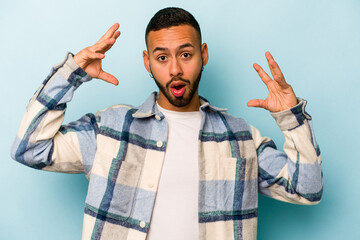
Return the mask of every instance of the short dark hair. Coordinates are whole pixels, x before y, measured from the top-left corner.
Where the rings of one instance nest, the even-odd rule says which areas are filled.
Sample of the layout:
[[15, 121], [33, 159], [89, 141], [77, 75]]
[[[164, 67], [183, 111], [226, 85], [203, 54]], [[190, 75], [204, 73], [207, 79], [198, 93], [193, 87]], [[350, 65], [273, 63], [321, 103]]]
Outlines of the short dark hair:
[[147, 26], [145, 34], [145, 41], [147, 46], [147, 37], [150, 31], [157, 31], [165, 28], [169, 28], [174, 26], [187, 25], [194, 27], [197, 32], [199, 36], [200, 43], [201, 45], [201, 32], [200, 27], [197, 21], [192, 14], [185, 10], [181, 8], [173, 7], [169, 7], [160, 10], [152, 17]]

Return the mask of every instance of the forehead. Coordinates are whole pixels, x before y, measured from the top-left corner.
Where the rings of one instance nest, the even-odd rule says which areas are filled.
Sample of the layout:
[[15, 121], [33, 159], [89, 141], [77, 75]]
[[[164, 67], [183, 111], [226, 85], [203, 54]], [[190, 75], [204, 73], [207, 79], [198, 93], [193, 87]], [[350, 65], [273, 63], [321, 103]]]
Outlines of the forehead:
[[194, 46], [199, 46], [199, 37], [197, 32], [193, 26], [187, 25], [179, 25], [181, 26], [176, 26], [155, 31], [150, 31], [147, 38], [148, 47], [149, 51], [157, 47], [162, 47], [172, 49], [170, 48], [175, 48], [186, 43], [190, 43]]

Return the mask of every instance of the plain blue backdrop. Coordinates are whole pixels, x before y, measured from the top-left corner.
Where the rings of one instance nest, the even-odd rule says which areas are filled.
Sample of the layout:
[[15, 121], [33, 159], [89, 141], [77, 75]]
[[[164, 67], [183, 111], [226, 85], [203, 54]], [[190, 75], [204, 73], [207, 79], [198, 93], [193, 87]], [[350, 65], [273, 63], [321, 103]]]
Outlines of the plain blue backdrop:
[[314, 206], [302, 206], [285, 203], [261, 196], [259, 203], [258, 239], [360, 239], [360, 184], [359, 175], [360, 161], [358, 137], [360, 133], [358, 121], [359, 116], [360, 24], [360, 0], [312, 0], [194, 1], [147, 1], [73, 0], [51, 1], [39, 0], [25, 1], [1, 0], [0, 5], [0, 23], [1, 117], [0, 154], [1, 158], [0, 177], [1, 194], [0, 201], [0, 239], [40, 239], [81, 239], [83, 212], [88, 183], [85, 176], [44, 172], [25, 167], [10, 158], [10, 146], [15, 135], [27, 103], [30, 98], [54, 65], [63, 59], [67, 51], [75, 53], [92, 44], [115, 22], [119, 22], [122, 33], [117, 43], [107, 55], [103, 65], [104, 69], [117, 77], [121, 83], [116, 87], [96, 79], [81, 86], [68, 106], [65, 122], [78, 119], [84, 114], [96, 111], [118, 103], [140, 104], [153, 91], [157, 88], [143, 66], [142, 51], [145, 47], [144, 32], [148, 22], [155, 12], [164, 7], [177, 6], [187, 9], [197, 18], [202, 29], [203, 37], [209, 48], [209, 62], [204, 71], [200, 86], [200, 93], [216, 106], [228, 108], [230, 113], [242, 117], [261, 130], [262, 134], [273, 138], [282, 149], [283, 137], [269, 113], [262, 109], [248, 108], [245, 103], [252, 98], [266, 98], [267, 90], [251, 66], [255, 61], [268, 70], [264, 53], [269, 50], [278, 62], [287, 80], [293, 87], [297, 95], [308, 100], [308, 111], [312, 116], [317, 139], [322, 152], [324, 179], [324, 192], [321, 204]]

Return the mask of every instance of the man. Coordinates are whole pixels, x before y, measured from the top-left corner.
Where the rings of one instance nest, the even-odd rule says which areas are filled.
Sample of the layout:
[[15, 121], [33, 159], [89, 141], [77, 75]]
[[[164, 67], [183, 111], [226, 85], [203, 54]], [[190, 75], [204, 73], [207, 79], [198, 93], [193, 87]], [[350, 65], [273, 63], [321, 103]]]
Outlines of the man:
[[118, 85], [118, 79], [102, 70], [101, 64], [106, 52], [113, 46], [120, 34], [118, 24], [113, 25], [97, 43], [82, 50], [74, 56], [69, 53], [63, 62], [55, 67], [30, 102], [13, 145], [12, 158], [35, 169], [73, 173], [85, 173], [89, 181], [84, 218], [83, 239], [157, 239], [256, 239], [258, 192], [283, 201], [304, 204], [315, 204], [320, 201], [322, 190], [321, 158], [311, 125], [311, 118], [305, 111], [305, 101], [297, 98], [270, 53], [265, 53], [274, 81], [267, 75], [259, 65], [254, 64], [255, 69], [269, 90], [268, 99], [248, 101], [248, 106], [265, 108], [270, 111], [285, 136], [285, 154], [277, 150], [273, 142], [268, 138], [262, 137], [257, 129], [249, 125], [242, 119], [231, 116], [222, 109], [210, 105], [208, 101], [198, 95], [198, 86], [202, 72], [208, 60], [208, 49], [206, 43], [202, 43], [200, 28], [194, 17], [185, 10], [177, 8], [167, 8], [159, 11], [149, 22], [145, 36], [147, 50], [143, 52], [144, 65], [159, 87], [159, 93], [153, 93], [141, 106], [116, 105], [95, 114], [88, 114], [77, 121], [61, 127], [66, 106], [79, 86], [93, 78], [97, 78]]

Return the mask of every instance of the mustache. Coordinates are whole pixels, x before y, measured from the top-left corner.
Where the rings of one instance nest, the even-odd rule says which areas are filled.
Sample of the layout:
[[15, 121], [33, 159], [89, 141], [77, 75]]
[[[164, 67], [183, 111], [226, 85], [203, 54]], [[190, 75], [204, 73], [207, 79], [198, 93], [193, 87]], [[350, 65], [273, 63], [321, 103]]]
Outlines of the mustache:
[[188, 84], [190, 84], [190, 81], [186, 79], [184, 79], [180, 77], [174, 77], [166, 84], [166, 88], [168, 88], [171, 84], [172, 82], [176, 81], [180, 81], [184, 82]]

